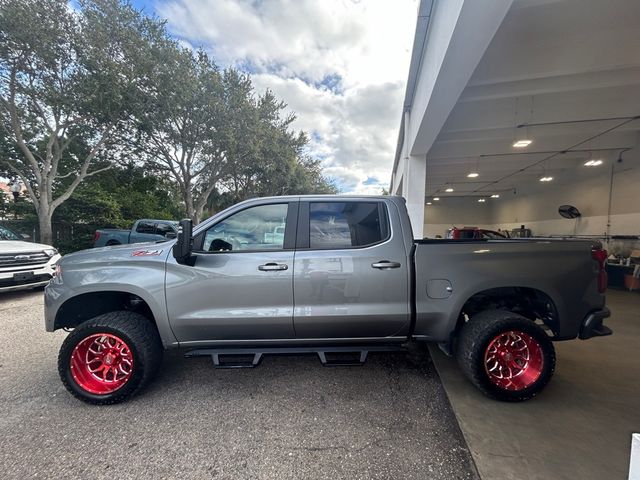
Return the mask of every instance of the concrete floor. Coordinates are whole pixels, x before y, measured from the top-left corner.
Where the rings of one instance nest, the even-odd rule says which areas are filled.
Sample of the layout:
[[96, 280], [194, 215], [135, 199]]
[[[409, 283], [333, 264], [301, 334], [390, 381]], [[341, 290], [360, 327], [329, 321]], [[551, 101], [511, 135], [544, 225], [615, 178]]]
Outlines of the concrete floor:
[[632, 432], [640, 432], [640, 294], [623, 291], [610, 290], [606, 297], [613, 316], [605, 322], [615, 331], [613, 336], [582, 341], [556, 342], [557, 366], [555, 376], [542, 394], [531, 401], [519, 404], [498, 403], [485, 398], [462, 377], [453, 360], [432, 347], [431, 353], [481, 477], [485, 479], [604, 480], [627, 479]]
[[179, 351], [166, 355], [160, 377], [138, 396], [120, 405], [104, 407], [87, 406], [67, 393], [59, 379], [56, 365], [57, 353], [65, 332], [45, 333], [43, 322], [43, 299], [41, 291], [0, 295], [0, 478], [80, 478], [103, 479], [120, 478], [310, 479], [478, 479], [475, 467], [439, 379], [426, 350], [420, 355], [373, 355], [364, 367], [323, 368], [316, 357], [267, 357], [257, 369], [215, 370], [210, 358], [184, 359]]

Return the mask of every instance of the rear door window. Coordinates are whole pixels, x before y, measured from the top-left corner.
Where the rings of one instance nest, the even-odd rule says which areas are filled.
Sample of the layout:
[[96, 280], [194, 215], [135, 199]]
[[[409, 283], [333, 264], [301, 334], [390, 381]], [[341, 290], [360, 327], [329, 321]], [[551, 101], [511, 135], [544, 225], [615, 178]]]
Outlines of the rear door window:
[[364, 247], [376, 244], [386, 240], [388, 233], [385, 207], [379, 202], [310, 202], [309, 207], [309, 248], [314, 249], [334, 249]]

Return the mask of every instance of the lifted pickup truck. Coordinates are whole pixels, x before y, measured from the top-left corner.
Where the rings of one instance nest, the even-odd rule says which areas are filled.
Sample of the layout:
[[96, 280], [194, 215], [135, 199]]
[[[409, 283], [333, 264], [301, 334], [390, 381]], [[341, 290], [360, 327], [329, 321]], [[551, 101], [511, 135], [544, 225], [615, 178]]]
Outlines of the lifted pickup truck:
[[254, 199], [236, 205], [199, 224], [192, 232], [191, 221], [181, 220], [177, 239], [161, 243], [87, 250], [62, 257], [57, 274], [45, 290], [46, 330], [71, 329], [60, 350], [58, 365], [62, 382], [73, 395], [89, 403], [106, 404], [122, 401], [139, 391], [160, 368], [163, 349], [182, 347], [190, 355], [210, 355], [218, 366], [256, 366], [265, 353], [316, 352], [324, 363], [343, 363], [347, 352], [354, 353], [353, 364], [365, 361], [367, 352], [396, 350], [409, 341], [437, 342], [448, 353], [455, 355], [464, 374], [485, 394], [498, 400], [521, 401], [533, 397], [545, 387], [555, 370], [554, 341], [611, 334], [602, 321], [610, 315], [605, 303], [606, 274], [604, 268], [606, 251], [588, 241], [516, 240], [414, 240], [404, 201], [398, 197], [295, 196]]
[[112, 246], [117, 245], [139, 243], [154, 241], [164, 240], [168, 238], [175, 238], [177, 229], [178, 221], [141, 219], [135, 222], [131, 230], [111, 229], [103, 229], [95, 231], [94, 240], [94, 247]]

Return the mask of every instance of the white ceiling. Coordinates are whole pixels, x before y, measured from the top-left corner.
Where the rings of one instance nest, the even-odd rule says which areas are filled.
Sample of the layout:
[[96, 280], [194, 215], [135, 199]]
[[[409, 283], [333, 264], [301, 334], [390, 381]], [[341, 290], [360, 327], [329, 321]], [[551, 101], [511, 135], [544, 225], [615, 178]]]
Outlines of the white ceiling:
[[[566, 182], [578, 176], [601, 174], [606, 165], [617, 158], [622, 147], [635, 147], [640, 129], [640, 119], [628, 121], [625, 117], [640, 116], [640, 0], [516, 0], [496, 34], [427, 156], [426, 196], [464, 195], [477, 196], [510, 191], [538, 181], [542, 175], [555, 177], [553, 182]], [[516, 125], [598, 119], [613, 119], [589, 122], [556, 124], [516, 128]], [[534, 142], [525, 149], [512, 148], [515, 138], [529, 138]], [[606, 164], [588, 169], [582, 164], [590, 158], [603, 158]], [[471, 170], [481, 174], [475, 180], [466, 177]], [[454, 188], [454, 193], [444, 194], [446, 187]]]

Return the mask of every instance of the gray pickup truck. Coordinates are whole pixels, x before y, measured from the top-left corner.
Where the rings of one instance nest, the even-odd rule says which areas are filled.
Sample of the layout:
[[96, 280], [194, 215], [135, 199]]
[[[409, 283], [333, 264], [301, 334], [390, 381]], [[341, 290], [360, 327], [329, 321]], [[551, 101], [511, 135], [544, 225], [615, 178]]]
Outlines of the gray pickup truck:
[[117, 245], [149, 242], [175, 238], [177, 229], [178, 222], [167, 220], [141, 219], [135, 222], [131, 230], [113, 229], [106, 229], [96, 230], [94, 237], [94, 247], [112, 246]]
[[62, 345], [58, 359], [59, 373], [65, 386], [74, 396], [93, 404], [108, 404], [125, 400], [149, 382], [161, 366], [163, 349], [182, 347], [188, 356], [209, 355], [218, 367], [256, 366], [264, 354], [316, 352], [325, 364], [363, 363], [368, 352], [397, 350], [411, 341], [437, 342], [448, 353], [456, 356], [463, 373], [485, 394], [498, 400], [523, 401], [544, 389], [555, 369], [554, 341], [601, 336], [612, 333], [602, 322], [610, 314], [605, 305], [606, 274], [605, 269], [606, 251], [588, 241], [557, 241], [541, 239], [414, 240], [404, 201], [398, 197], [293, 196], [247, 200], [221, 212], [192, 229], [191, 221], [181, 220], [177, 239], [160, 243], [94, 249], [67, 255], [58, 263], [57, 273], [45, 290], [46, 330], [72, 329]]

